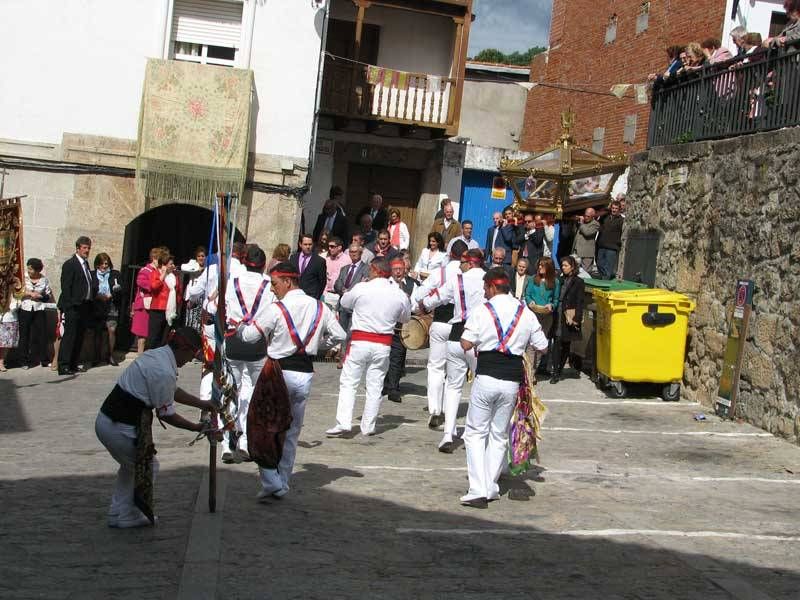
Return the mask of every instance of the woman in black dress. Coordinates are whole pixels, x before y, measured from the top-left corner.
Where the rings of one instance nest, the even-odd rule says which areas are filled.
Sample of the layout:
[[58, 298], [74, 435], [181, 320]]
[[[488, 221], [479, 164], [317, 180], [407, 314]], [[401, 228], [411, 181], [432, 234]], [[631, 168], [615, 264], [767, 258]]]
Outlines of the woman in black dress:
[[572, 341], [578, 341], [582, 338], [581, 323], [583, 313], [584, 291], [584, 282], [578, 275], [578, 266], [576, 260], [571, 256], [565, 256], [561, 262], [562, 273], [558, 309], [558, 316], [553, 343], [553, 372], [550, 383], [555, 385], [562, 377], [562, 371], [570, 353], [570, 346]]

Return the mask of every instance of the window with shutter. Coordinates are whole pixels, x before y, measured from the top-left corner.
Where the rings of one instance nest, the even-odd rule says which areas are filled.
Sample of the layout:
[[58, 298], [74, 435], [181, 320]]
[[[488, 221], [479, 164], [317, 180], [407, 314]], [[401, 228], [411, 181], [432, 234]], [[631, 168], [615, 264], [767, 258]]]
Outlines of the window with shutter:
[[638, 13], [636, 24], [636, 33], [637, 35], [647, 30], [649, 26], [649, 21], [650, 3], [651, 2], [647, 1], [642, 3], [639, 14]]
[[607, 27], [605, 38], [605, 43], [608, 44], [612, 43], [616, 40], [617, 32], [617, 25], [618, 19], [616, 13], [610, 17]]
[[242, 16], [243, 4], [241, 0], [174, 0], [171, 38], [172, 42], [172, 59], [227, 66], [234, 66], [242, 34]]
[[625, 116], [625, 121], [623, 139], [623, 143], [630, 144], [635, 144], [637, 121], [637, 115], [635, 114]]
[[592, 151], [598, 154], [602, 154], [604, 144], [605, 128], [601, 127], [596, 127], [593, 132], [592, 143]]

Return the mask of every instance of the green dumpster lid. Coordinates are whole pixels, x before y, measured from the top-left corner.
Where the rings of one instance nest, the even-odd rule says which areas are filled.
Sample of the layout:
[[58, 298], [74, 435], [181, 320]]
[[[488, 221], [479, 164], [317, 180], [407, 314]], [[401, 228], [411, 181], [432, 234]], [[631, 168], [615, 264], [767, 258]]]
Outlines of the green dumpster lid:
[[627, 290], [642, 289], [649, 288], [646, 284], [625, 280], [605, 280], [589, 278], [584, 279], [584, 283], [587, 288], [610, 292]]

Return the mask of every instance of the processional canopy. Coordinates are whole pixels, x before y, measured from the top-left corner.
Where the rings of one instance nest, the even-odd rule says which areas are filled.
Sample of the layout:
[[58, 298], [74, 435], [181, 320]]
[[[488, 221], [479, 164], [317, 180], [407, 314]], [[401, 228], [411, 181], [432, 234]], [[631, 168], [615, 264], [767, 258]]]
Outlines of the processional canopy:
[[628, 158], [624, 153], [617, 155], [604, 155], [577, 144], [572, 134], [575, 120], [575, 114], [568, 110], [561, 115], [562, 132], [557, 142], [545, 150], [525, 159], [512, 160], [504, 157], [500, 162], [500, 172], [513, 191], [514, 197], [513, 209], [523, 212], [535, 212], [554, 215], [557, 220], [565, 215], [581, 212], [587, 208], [606, 205], [609, 201], [614, 183], [628, 166]]

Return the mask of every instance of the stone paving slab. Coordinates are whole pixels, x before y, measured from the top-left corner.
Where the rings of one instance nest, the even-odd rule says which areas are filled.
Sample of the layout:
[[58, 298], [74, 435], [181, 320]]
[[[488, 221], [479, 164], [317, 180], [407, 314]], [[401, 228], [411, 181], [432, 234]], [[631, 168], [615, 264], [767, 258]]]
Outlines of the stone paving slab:
[[[261, 505], [253, 499], [259, 487], [253, 465], [220, 466], [221, 511], [206, 515], [203, 494], [208, 445], [187, 446], [190, 433], [154, 428], [162, 469], [156, 484], [157, 528], [121, 532], [105, 527], [105, 511], [113, 480], [114, 464], [94, 436], [93, 423], [98, 407], [120, 371], [107, 366], [68, 380], [41, 370], [11, 371], [0, 378], [0, 496], [4, 506], [0, 542], [0, 598], [592, 598], [795, 598], [800, 585], [800, 533], [796, 498], [800, 497], [800, 449], [776, 438], [747, 435], [762, 432], [750, 426], [711, 419], [698, 424], [691, 416], [705, 409], [689, 403], [667, 404], [648, 396], [625, 403], [608, 398], [585, 379], [569, 379], [554, 386], [539, 384], [541, 396], [550, 402], [540, 468], [503, 484], [519, 502], [505, 496], [482, 512], [461, 507], [456, 500], [466, 489], [465, 451], [461, 445], [452, 456], [435, 451], [440, 434], [426, 428], [424, 368], [409, 368], [403, 404], [383, 403], [378, 436], [328, 440], [323, 431], [333, 424], [339, 371], [331, 364], [318, 364], [290, 494], [285, 499]], [[193, 390], [198, 377], [196, 365], [185, 367], [180, 383]], [[736, 435], [726, 437], [688, 434], [709, 431]]]

